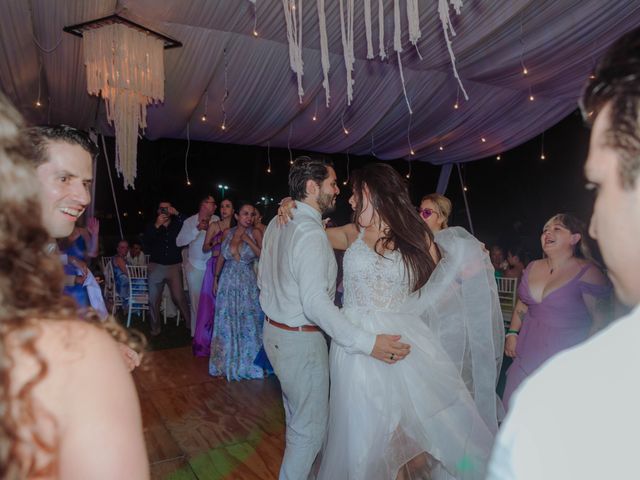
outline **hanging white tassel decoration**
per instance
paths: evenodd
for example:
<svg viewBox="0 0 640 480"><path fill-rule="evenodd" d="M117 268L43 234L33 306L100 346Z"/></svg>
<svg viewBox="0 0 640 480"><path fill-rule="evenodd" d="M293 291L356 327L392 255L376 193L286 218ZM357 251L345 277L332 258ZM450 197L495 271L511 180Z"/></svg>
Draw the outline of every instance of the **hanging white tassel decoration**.
<svg viewBox="0 0 640 480"><path fill-rule="evenodd" d="M395 52L402 52L402 48L401 33L402 35L401 26L401 21L399 0L394 0L394 40L393 44Z"/></svg>
<svg viewBox="0 0 640 480"><path fill-rule="evenodd" d="M330 63L328 45L328 40L326 24L325 4L325 0L317 0L317 7L319 24L321 59L323 74L323 87L325 91L325 97L326 107L329 108L330 98L330 89L328 76L330 69Z"/></svg>
<svg viewBox="0 0 640 480"><path fill-rule="evenodd" d="M297 7L295 0L282 0L287 30L287 37L289 45L290 63L292 69L297 76L299 101L301 104L304 93L302 85L302 77L304 73L303 69L302 50L302 0L298 0ZM296 19L296 12L298 15Z"/></svg>
<svg viewBox="0 0 640 480"><path fill-rule="evenodd" d="M387 56L386 51L384 40L385 31L384 22L384 9L383 0L378 0L378 27L379 33L379 55L381 60L385 60Z"/></svg>
<svg viewBox="0 0 640 480"><path fill-rule="evenodd" d="M419 7L418 0L407 0L407 13L409 36L410 43L415 46L421 37L420 23L419 12Z"/></svg>
<svg viewBox="0 0 640 480"><path fill-rule="evenodd" d="M347 13L346 24L345 26L344 9L344 0L340 0L340 17L341 31L343 50L343 55L345 63L347 83L347 104L350 106L353 98L353 89L354 81L352 77L353 71L353 66L355 62L353 37L354 25L354 0L346 0L347 4Z"/></svg>
<svg viewBox="0 0 640 480"><path fill-rule="evenodd" d="M371 0L364 0L364 10L365 30L367 46L367 59L373 59L374 57L373 51L372 32L371 2Z"/></svg>
<svg viewBox="0 0 640 480"><path fill-rule="evenodd" d="M459 16L463 1L461 0L439 0L438 10L448 51L449 51L450 57L455 78L456 78L466 100L469 98L460 78L456 67L455 58L452 48L452 43L448 32L450 31L452 36L456 35L455 31L453 27L449 13L449 2L453 7L455 11Z"/></svg>

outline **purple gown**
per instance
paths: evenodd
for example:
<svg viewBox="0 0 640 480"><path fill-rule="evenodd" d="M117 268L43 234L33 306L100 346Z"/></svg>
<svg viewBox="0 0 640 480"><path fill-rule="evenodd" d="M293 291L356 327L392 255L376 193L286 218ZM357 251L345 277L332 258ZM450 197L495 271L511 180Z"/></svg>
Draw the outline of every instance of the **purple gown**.
<svg viewBox="0 0 640 480"><path fill-rule="evenodd" d="M210 357L211 340L213 328L216 296L213 293L213 286L218 255L213 255L214 252L219 253L221 248L220 239L223 232L221 231L213 237L214 244L211 258L207 261L205 274L202 285L198 307L195 332L192 344L192 348L194 356L203 357Z"/></svg>
<svg viewBox="0 0 640 480"><path fill-rule="evenodd" d="M531 267L531 263L524 271L518 290L518 298L529 307L521 328L516 349L516 357L506 373L507 379L503 399L504 406L508 409L510 397L520 384L550 357L561 351L576 345L587 339L592 323L592 319L582 296L586 294L599 298L610 295L611 285L594 285L580 280L590 268L597 268L590 264L585 265L573 279L563 286L551 292L538 303L531 295L528 279Z"/></svg>

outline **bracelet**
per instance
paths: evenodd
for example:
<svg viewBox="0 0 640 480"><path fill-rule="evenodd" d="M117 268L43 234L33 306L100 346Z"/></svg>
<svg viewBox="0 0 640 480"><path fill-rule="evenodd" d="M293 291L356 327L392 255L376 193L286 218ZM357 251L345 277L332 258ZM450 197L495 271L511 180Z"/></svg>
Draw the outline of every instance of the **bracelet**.
<svg viewBox="0 0 640 480"><path fill-rule="evenodd" d="M519 331L517 330L513 330L509 329L505 335L505 337L510 336L517 336L519 335Z"/></svg>

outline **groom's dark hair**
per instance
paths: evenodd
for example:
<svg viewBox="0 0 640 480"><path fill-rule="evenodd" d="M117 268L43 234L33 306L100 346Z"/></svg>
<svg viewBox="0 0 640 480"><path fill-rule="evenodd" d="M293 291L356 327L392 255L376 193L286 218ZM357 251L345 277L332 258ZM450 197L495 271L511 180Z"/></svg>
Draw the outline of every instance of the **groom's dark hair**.
<svg viewBox="0 0 640 480"><path fill-rule="evenodd" d="M296 158L290 170L288 183L290 196L295 200L301 200L305 199L307 195L306 188L306 184L308 180L312 180L319 185L329 176L328 167L334 166L330 159L323 158L313 158L306 156L301 156Z"/></svg>

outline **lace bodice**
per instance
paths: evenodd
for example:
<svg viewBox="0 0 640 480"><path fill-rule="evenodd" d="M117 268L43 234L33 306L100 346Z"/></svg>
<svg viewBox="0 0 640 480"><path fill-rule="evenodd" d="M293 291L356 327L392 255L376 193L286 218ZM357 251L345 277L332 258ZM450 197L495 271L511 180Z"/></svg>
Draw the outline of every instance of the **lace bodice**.
<svg viewBox="0 0 640 480"><path fill-rule="evenodd" d="M409 288L405 272L405 267L399 252L388 252L383 256L377 254L363 241L360 235L346 251L343 259L344 271L343 283L344 287L344 308L361 308L379 310L394 310L406 300L409 292Z"/></svg>

